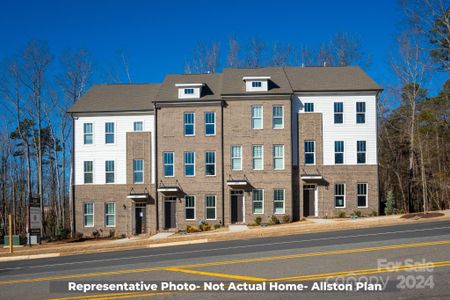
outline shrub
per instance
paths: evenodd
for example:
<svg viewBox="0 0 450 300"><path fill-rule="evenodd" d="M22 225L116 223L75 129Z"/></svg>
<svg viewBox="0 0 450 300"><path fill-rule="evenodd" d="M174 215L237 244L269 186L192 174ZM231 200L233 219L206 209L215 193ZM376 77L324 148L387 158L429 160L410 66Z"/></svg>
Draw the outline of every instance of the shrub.
<svg viewBox="0 0 450 300"><path fill-rule="evenodd" d="M289 223L291 222L291 218L290 215L283 215L282 219L283 223Z"/></svg>
<svg viewBox="0 0 450 300"><path fill-rule="evenodd" d="M214 229L218 229L222 227L220 224L214 224Z"/></svg>
<svg viewBox="0 0 450 300"><path fill-rule="evenodd" d="M394 196L392 190L390 190L387 192L387 196L385 206L385 214L388 215L395 213L394 210L395 210L394 206L395 202Z"/></svg>
<svg viewBox="0 0 450 300"><path fill-rule="evenodd" d="M100 228L97 229L96 229L92 232L92 236L96 239L98 239L101 235L103 232L104 231Z"/></svg>
<svg viewBox="0 0 450 300"><path fill-rule="evenodd" d="M352 215L358 217L362 217L362 212L359 210L354 210Z"/></svg>
<svg viewBox="0 0 450 300"><path fill-rule="evenodd" d="M79 241L80 240L82 240L84 235L82 235L84 234L80 232L76 232L75 235L75 239Z"/></svg>
<svg viewBox="0 0 450 300"><path fill-rule="evenodd" d="M378 212L375 210L373 210L369 215L370 216L374 216L372 217L378 216Z"/></svg>
<svg viewBox="0 0 450 300"><path fill-rule="evenodd" d="M187 224L186 231L188 233L193 233L199 231L194 227L196 226L188 225Z"/></svg>
<svg viewBox="0 0 450 300"><path fill-rule="evenodd" d="M262 218L260 216L256 216L254 220L256 225L260 225L262 221Z"/></svg>
<svg viewBox="0 0 450 300"><path fill-rule="evenodd" d="M56 239L59 240L66 239L68 234L67 228L66 230L62 224L59 224L56 230Z"/></svg>
<svg viewBox="0 0 450 300"><path fill-rule="evenodd" d="M346 217L346 213L343 211L342 211L338 213L338 218L345 218Z"/></svg>
<svg viewBox="0 0 450 300"><path fill-rule="evenodd" d="M114 229L110 229L109 232L108 238L109 237L110 238L114 238L115 236L115 230Z"/></svg>
<svg viewBox="0 0 450 300"><path fill-rule="evenodd" d="M273 215L272 214L269 218L269 223L272 224L280 224L280 222L277 216Z"/></svg>
<svg viewBox="0 0 450 300"><path fill-rule="evenodd" d="M126 234L122 233L120 236L121 239L125 239L127 237Z"/></svg>
<svg viewBox="0 0 450 300"><path fill-rule="evenodd" d="M203 223L199 226L199 229L202 231L208 231L211 229L211 225L209 225L209 224L205 222Z"/></svg>

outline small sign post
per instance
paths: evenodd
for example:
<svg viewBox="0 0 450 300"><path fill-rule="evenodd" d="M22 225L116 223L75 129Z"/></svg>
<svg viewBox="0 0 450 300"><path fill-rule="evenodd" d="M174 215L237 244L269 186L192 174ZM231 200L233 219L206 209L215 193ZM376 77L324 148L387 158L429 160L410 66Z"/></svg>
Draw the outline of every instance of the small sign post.
<svg viewBox="0 0 450 300"><path fill-rule="evenodd" d="M9 246L10 250L9 248L11 255L13 252L13 240L12 233L13 235L12 226L12 216L13 215L9 214L9 229L8 227L9 233Z"/></svg>
<svg viewBox="0 0 450 300"><path fill-rule="evenodd" d="M30 201L29 208L29 244L31 247L31 237L32 235L37 237L38 241L40 241L41 237L41 230L42 216L40 206L40 198L36 197L32 197Z"/></svg>

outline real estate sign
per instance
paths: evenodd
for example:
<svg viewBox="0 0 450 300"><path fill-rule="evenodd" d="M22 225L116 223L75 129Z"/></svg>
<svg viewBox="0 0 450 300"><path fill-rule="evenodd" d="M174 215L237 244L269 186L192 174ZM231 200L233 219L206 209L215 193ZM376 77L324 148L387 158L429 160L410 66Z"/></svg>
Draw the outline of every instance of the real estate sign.
<svg viewBox="0 0 450 300"><path fill-rule="evenodd" d="M41 231L42 215L40 205L40 198L32 198L30 202L29 209L29 227L30 225L29 230L30 235L34 235L39 237L39 239L41 235Z"/></svg>

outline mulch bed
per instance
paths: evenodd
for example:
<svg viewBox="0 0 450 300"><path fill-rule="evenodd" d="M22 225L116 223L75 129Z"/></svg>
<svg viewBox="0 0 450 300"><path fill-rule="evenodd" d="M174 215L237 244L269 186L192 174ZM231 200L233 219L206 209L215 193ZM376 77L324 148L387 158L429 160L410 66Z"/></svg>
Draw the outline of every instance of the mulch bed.
<svg viewBox="0 0 450 300"><path fill-rule="evenodd" d="M406 219L410 219L415 218L415 219L422 218L429 219L427 218L441 217L445 215L442 213L432 212L430 213L413 213L404 215L400 218Z"/></svg>

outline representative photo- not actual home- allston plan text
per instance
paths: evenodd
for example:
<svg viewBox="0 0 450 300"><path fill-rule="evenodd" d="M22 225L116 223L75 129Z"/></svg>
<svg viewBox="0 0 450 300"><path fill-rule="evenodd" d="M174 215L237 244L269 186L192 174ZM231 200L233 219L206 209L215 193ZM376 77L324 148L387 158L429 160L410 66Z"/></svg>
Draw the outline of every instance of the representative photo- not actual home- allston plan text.
<svg viewBox="0 0 450 300"><path fill-rule="evenodd" d="M343 212L350 214L356 210L366 216L379 208L378 186L376 104L381 87L358 67L273 67L252 69L225 68L222 73L204 74L167 75L161 84L121 84L95 85L68 110L74 121L74 152L73 187L76 231L88 235L99 229L123 235L153 234L165 230L185 230L188 225L196 226L202 221L212 225L253 224L258 217L265 223L273 216L283 219L298 220L304 217L332 218Z"/></svg>

